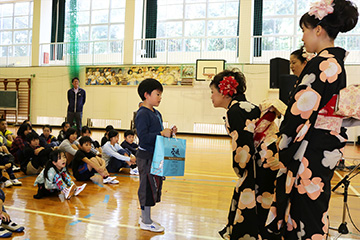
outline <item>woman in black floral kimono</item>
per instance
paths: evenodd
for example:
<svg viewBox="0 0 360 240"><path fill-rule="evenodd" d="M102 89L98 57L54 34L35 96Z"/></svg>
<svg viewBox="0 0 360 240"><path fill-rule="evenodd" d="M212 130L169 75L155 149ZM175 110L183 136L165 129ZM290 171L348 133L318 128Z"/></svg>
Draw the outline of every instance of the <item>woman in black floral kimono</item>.
<svg viewBox="0 0 360 240"><path fill-rule="evenodd" d="M280 167L276 188L276 200L271 207L267 223L272 231L280 233L286 239L326 239L328 231L328 210L331 191L331 180L336 165L342 155L341 150L344 146L346 136L342 127L342 117L334 114L335 103L340 90L346 86L346 75L344 65L344 60L347 54L345 50L334 46L334 41L339 32L347 32L354 28L358 19L358 11L350 1L342 0L331 1L324 0L313 4L308 13L304 14L300 20L300 26L303 32L303 41L307 51L317 53L316 57L312 58L307 64L299 77L300 83L293 93L280 129L279 153Z"/></svg>
<svg viewBox="0 0 360 240"><path fill-rule="evenodd" d="M212 95L211 97L214 107L219 107L227 109L226 120L226 126L228 133L232 138L233 162L233 168L239 179L235 188L232 199L228 219L228 223L224 229L219 232L221 237L229 239L277 239L271 236L265 229L265 221L273 198L274 186L274 182L278 168L278 160L274 157L274 153L267 148L266 144L261 144L263 151L257 162L255 158L254 133L256 127L256 123L260 117L260 109L256 106L246 100L244 93L246 89L245 76L240 72L225 70L215 76L210 85ZM263 140L266 130L270 129L268 125L256 134L259 143ZM268 171L273 172L271 181L266 181ZM261 175L255 175L260 167L267 170L263 171ZM264 123L274 119L273 113L270 118L264 117ZM267 183L265 187L263 183Z"/></svg>

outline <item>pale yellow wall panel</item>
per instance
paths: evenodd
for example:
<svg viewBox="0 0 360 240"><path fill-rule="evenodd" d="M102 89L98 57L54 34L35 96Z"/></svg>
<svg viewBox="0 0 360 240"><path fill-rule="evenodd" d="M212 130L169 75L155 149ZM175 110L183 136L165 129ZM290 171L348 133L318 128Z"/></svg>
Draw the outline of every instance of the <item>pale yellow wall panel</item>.
<svg viewBox="0 0 360 240"><path fill-rule="evenodd" d="M164 86L164 92L162 102L158 109L162 113L164 120L169 122L169 124L176 124L181 132L193 132L193 123L207 123L222 124L225 110L213 108L210 97L209 82L195 82L193 87L171 87ZM0 68L0 77L30 77L30 73L36 75L32 82L31 120L36 123L36 116L62 117L66 117L67 103L66 92L70 87L67 67L26 67L22 68ZM87 94L87 99L84 107L83 124L86 124L86 118L107 119L121 119L122 123L122 128L128 128L133 115L133 111L137 110L140 99L137 93L137 87L123 86L88 86L84 85L83 67L80 77L80 86L86 90ZM269 65L244 65L239 69L242 69L247 79L247 84L248 88L246 94L248 100L256 104L269 97L278 97L278 90L269 90ZM346 66L348 77L348 83L355 83L359 82L360 68L354 65Z"/></svg>

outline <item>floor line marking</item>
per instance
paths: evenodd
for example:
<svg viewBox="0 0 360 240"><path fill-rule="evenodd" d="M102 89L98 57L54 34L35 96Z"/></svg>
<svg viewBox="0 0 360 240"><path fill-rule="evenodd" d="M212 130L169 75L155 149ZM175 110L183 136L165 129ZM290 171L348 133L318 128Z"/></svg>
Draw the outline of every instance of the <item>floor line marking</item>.
<svg viewBox="0 0 360 240"><path fill-rule="evenodd" d="M11 209L26 212L38 214L46 215L64 218L68 219L72 219L76 218L78 220L76 221L81 221L89 223L96 223L102 225L110 225L114 226L114 222L112 221L103 221L92 219L85 218L86 216L82 218L80 217L71 216L52 213L34 210L18 208L17 207L7 206L7 209ZM168 234L172 234L180 236L183 236L191 238L208 239L219 239L218 237L214 237L198 235L182 233L178 232L167 231L164 233ZM129 225L117 223L116 225L119 227L135 229L140 230L140 227ZM89 215L93 216L90 214L89 214Z"/></svg>
<svg viewBox="0 0 360 240"><path fill-rule="evenodd" d="M225 178L234 180L238 177L235 175L230 176L230 174L226 176L222 175L215 175L207 174L203 174L203 172L195 172L193 171L189 172L185 171L185 176L188 175L202 176L206 177L221 178ZM120 174L114 173L116 174L112 174L112 176L123 177L138 178L138 176L136 175L134 175ZM209 173L211 172L206 172Z"/></svg>
<svg viewBox="0 0 360 240"><path fill-rule="evenodd" d="M21 179L33 176L38 176L35 174L31 174L33 175L25 175L21 177L16 178L18 179Z"/></svg>
<svg viewBox="0 0 360 240"><path fill-rule="evenodd" d="M197 182L185 181L180 181L176 180L166 179L166 181L173 182L188 184L201 185L212 186L225 187L229 187L234 188L234 186L232 185L221 185L217 184L201 183Z"/></svg>
<svg viewBox="0 0 360 240"><path fill-rule="evenodd" d="M92 182L102 188L105 187L103 185L95 181Z"/></svg>
<svg viewBox="0 0 360 240"><path fill-rule="evenodd" d="M208 177L221 178L236 179L236 176L231 176L233 177L229 176L215 175L203 174L195 173L191 173L185 172L185 175L192 175L201 176Z"/></svg>
<svg viewBox="0 0 360 240"><path fill-rule="evenodd" d="M111 195L105 195L105 197L103 201L103 203L108 203L110 196Z"/></svg>

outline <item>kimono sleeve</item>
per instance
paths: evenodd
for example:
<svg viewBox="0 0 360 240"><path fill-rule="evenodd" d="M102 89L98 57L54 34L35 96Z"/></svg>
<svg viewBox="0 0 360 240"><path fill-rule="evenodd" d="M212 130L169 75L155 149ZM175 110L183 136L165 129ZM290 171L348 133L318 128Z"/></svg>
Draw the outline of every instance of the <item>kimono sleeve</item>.
<svg viewBox="0 0 360 240"><path fill-rule="evenodd" d="M260 113L258 108L252 110L248 112L235 105L227 113L227 117L229 126L228 128L232 139L233 161L233 166L236 173L238 171L240 176L242 176L245 170L252 166L251 160L253 155L255 151L254 147L253 132L247 126L256 120Z"/></svg>

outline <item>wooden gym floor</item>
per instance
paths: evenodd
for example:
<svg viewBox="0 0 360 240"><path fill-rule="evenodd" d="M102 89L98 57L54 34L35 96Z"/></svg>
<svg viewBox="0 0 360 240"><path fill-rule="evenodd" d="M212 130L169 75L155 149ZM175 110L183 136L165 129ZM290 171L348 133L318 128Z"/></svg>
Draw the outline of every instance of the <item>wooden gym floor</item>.
<svg viewBox="0 0 360 240"><path fill-rule="evenodd" d="M185 177L167 177L163 187L162 202L152 209L152 218L165 227L165 232L159 234L141 230L137 224L140 213L137 197L138 177L121 172L116 175L120 183L116 185L103 185L99 175L95 175L95 181L90 181L85 189L79 196L63 201L57 196L37 200L32 198L37 189L33 184L36 176L27 176L22 173L15 173L24 186L3 188L6 195L5 206L12 219L19 224L25 226L25 233L13 233L12 239L136 239L164 239L168 240L177 239L219 239L218 230L222 229L226 223L229 205L236 179L231 166L231 159L230 138L226 137L184 136L178 135L187 140L187 147ZM351 179L348 203L352 219L360 227L360 193L360 175ZM330 226L338 227L342 220L343 196L333 192L329 210ZM360 148L353 145L347 145L345 149L346 166L360 163L359 156ZM342 236L338 239L360 239L360 235L350 222L349 216L345 216L350 233ZM333 186L349 172L345 171L336 171L332 182ZM93 138L100 140L104 133L94 130ZM337 231L330 230L331 240L338 235ZM59 130L54 130L53 134L57 136ZM337 192L341 193L344 189L340 187ZM41 133L41 129L37 128L36 132ZM82 185L82 181L75 184Z"/></svg>

